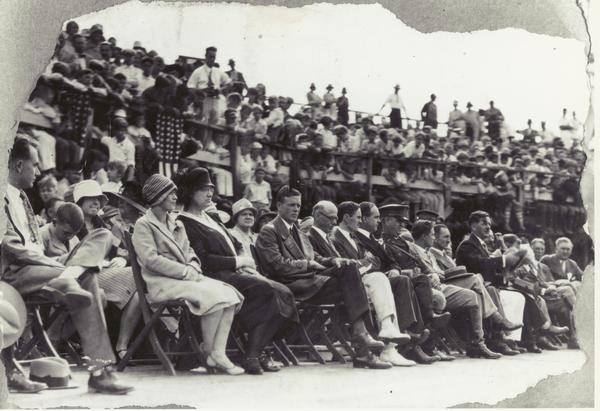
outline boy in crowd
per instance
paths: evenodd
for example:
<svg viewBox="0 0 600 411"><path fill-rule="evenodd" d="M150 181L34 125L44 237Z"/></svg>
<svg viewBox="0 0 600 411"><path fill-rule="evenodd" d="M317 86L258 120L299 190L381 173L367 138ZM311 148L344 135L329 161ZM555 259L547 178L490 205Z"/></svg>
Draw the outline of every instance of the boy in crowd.
<svg viewBox="0 0 600 411"><path fill-rule="evenodd" d="M121 189L123 177L124 177L127 168L125 163L121 161L110 161L107 166L107 174L108 182L101 185L102 191L105 192L117 192Z"/></svg>
<svg viewBox="0 0 600 411"><path fill-rule="evenodd" d="M272 197L271 186L265 179L266 174L264 168L260 167L257 167L254 172L254 180L247 185L244 191L244 198L249 200L257 211L263 209L269 210L271 205Z"/></svg>

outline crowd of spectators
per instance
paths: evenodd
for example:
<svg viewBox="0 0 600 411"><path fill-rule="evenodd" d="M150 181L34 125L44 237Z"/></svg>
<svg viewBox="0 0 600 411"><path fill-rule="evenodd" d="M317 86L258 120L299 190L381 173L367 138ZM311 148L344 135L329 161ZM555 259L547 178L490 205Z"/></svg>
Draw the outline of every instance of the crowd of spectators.
<svg viewBox="0 0 600 411"><path fill-rule="evenodd" d="M364 175L383 176L373 187L372 198L411 203L449 217L454 199L459 198L461 189L495 201L494 217L503 231L526 232L526 212L522 191L550 195L555 204L581 205L578 184L587 157L582 149L582 127L574 112L571 119L564 108L558 135L547 129L544 120L537 131L530 119L525 129L511 132L501 111L490 101L489 107L475 110L469 101L462 112L456 100L446 122L442 119L433 93L416 120L409 117L397 84L378 114L351 112L346 87L337 98L334 86L329 84L322 96L312 82L303 105L290 97L268 94L264 84L249 85L233 59L228 60L229 70L220 68L215 47L207 47L204 58L180 58L168 65L156 50L148 50L137 40L131 49L121 48L113 37L106 40L100 23L81 31L76 22L69 22L59 38L52 62L39 81L24 109L38 116L20 123L19 132L37 145L42 173L52 173L58 182L58 196L64 196L69 186L83 178L93 178L107 190L118 190L122 182L134 180L141 184L155 171L171 176L179 166L209 166L217 187L217 201L228 210L235 195L245 195L260 209L271 209L273 193L285 183L300 187L307 201L305 212L320 198L342 201L346 195L362 201L369 198ZM198 152L212 153L223 161L231 157L233 133L240 150L236 173L229 168L186 158ZM235 175L239 176L241 191L234 193ZM43 207L34 192L34 209ZM389 116L380 114L387 105L391 109ZM206 125L217 125L216 131L207 132ZM413 184L418 181L429 183L423 186ZM443 122L447 131L439 134Z"/></svg>

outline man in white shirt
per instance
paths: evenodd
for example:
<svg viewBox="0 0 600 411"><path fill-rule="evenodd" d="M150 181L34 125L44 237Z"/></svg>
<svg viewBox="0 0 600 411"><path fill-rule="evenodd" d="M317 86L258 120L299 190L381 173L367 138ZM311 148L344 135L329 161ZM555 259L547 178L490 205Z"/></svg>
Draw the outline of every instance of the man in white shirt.
<svg viewBox="0 0 600 411"><path fill-rule="evenodd" d="M136 81L138 86L142 80L143 74L141 69L133 65L133 58L135 54L134 50L128 49L124 49L122 53L124 60L122 65L115 68L114 74L121 73L126 77L128 82Z"/></svg>
<svg viewBox="0 0 600 411"><path fill-rule="evenodd" d="M206 48L205 55L205 64L199 67L193 71L187 83L188 88L198 89L204 91L205 97L203 104L203 118L208 120L209 123L215 124L222 115L225 107L225 98L223 94L224 90L231 84L231 80L227 74L215 66L217 49L213 46Z"/></svg>
<svg viewBox="0 0 600 411"><path fill-rule="evenodd" d="M406 115L406 109L404 104L399 94L400 86L399 84L396 84L394 88L394 93L389 96L384 103L379 111L383 110L386 105L390 105L389 106L391 110L389 117L390 117L390 127L402 129L402 120L401 115L403 110Z"/></svg>
<svg viewBox="0 0 600 411"><path fill-rule="evenodd" d="M141 62L142 68L142 74L139 79L137 87L138 95L141 95L144 91L150 87L154 86L155 82L155 78L151 74L152 69L154 63L152 57L144 57Z"/></svg>
<svg viewBox="0 0 600 411"><path fill-rule="evenodd" d="M17 138L9 155L9 171L7 191L5 195L5 208L7 219L7 231L2 241L1 251L2 265L2 279L13 286L24 296L36 293L44 298L64 304L69 312L69 317L80 336L84 354L90 358L90 375L88 386L91 391L108 394L125 394L133 389L118 383L110 370L106 369L107 365L115 362L100 302L100 290L95 273L88 271L100 267L107 247L111 245L109 240L111 233L107 230L91 232L89 238L85 237L64 263L45 256L43 243L31 204L23 190L31 188L39 174L37 153L26 139Z"/></svg>
<svg viewBox="0 0 600 411"><path fill-rule="evenodd" d="M113 132L114 136L103 136L101 139L101 143L107 146L109 151L109 162L119 161L124 162L127 166L126 176L129 176L133 172L135 165L135 146L127 136L127 130L128 124L126 120L122 118L115 118L113 121Z"/></svg>
<svg viewBox="0 0 600 411"><path fill-rule="evenodd" d="M250 201L255 209L257 210L265 209L269 211L271 204L271 187L269 183L264 180L266 174L264 168L259 166L254 170L255 178L245 188L243 197Z"/></svg>

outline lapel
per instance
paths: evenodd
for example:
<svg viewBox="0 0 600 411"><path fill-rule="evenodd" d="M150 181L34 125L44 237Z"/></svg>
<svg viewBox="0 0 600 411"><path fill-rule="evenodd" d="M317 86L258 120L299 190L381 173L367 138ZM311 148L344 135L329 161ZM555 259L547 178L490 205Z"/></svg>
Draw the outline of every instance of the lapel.
<svg viewBox="0 0 600 411"><path fill-rule="evenodd" d="M430 249L431 253L440 267L440 268L445 269L454 268L454 263L445 253L433 247Z"/></svg>
<svg viewBox="0 0 600 411"><path fill-rule="evenodd" d="M210 218L217 224L218 224L229 240L230 240L234 247L233 253L231 248L224 237L223 237L222 233L216 230L202 222L199 218L192 214L187 212L182 212L179 216L185 217L191 220L196 224L200 225L202 229L208 231L209 235L207 236L210 242L216 241L219 245L220 251L227 255L236 256L238 252L238 241L233 238L226 227L219 221L215 218L208 214L208 218Z"/></svg>
<svg viewBox="0 0 600 411"><path fill-rule="evenodd" d="M10 203L7 195L5 193L5 213L13 229L19 237L20 238L23 245L26 243L25 238L25 233L22 233L17 226L14 221L15 215L14 217L12 212L11 214L11 209L12 205Z"/></svg>
<svg viewBox="0 0 600 411"><path fill-rule="evenodd" d="M318 245L321 250L325 250L327 255L323 255L323 257L339 257L339 254L331 242L326 241L319 232L317 232L314 228L310 228L310 234L311 238L314 238Z"/></svg>
<svg viewBox="0 0 600 411"><path fill-rule="evenodd" d="M483 254L487 257L489 257L489 251L484 248L479 240L475 235L471 233L469 236L469 241L471 241L481 252Z"/></svg>
<svg viewBox="0 0 600 411"><path fill-rule="evenodd" d="M169 244L171 249L180 259L183 262L187 261L186 254L177 241L175 237L173 232L168 229L159 221L150 208L146 213L147 218L149 223L158 231L163 235L166 241L163 242ZM174 230L183 230L181 223L177 221L169 214L167 217L170 226L174 227Z"/></svg>
<svg viewBox="0 0 600 411"><path fill-rule="evenodd" d="M336 227L334 233L334 237L339 246L344 249L346 254L349 258L358 260L361 259L360 251L360 247L358 251L357 251L348 240L344 234ZM357 247L358 249L358 242Z"/></svg>
<svg viewBox="0 0 600 411"><path fill-rule="evenodd" d="M292 256L296 259L305 259L306 257L304 250L303 240L302 233L299 233L301 244L297 244L291 235L284 222L279 215L273 221L273 225L277 233L281 238L285 247Z"/></svg>

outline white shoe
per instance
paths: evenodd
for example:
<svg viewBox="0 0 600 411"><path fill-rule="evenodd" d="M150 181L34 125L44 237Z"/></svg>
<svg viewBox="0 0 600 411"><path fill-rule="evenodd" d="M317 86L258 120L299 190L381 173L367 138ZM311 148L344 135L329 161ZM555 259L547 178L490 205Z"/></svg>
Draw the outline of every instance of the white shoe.
<svg viewBox="0 0 600 411"><path fill-rule="evenodd" d="M414 361L407 359L397 352L394 345L388 345L380 355L380 360L387 362L395 366L402 366L407 367L417 365Z"/></svg>

